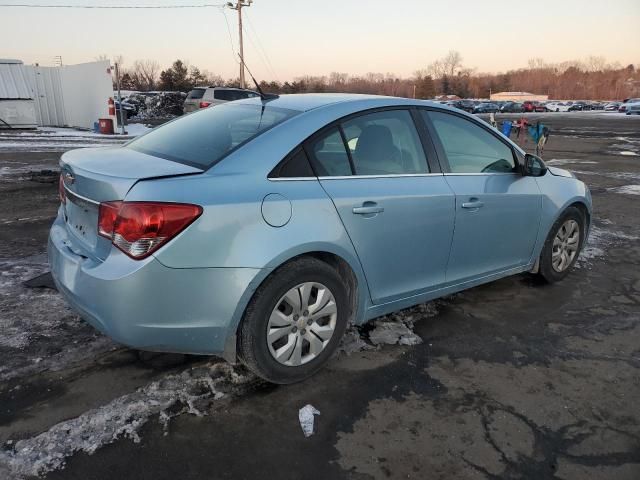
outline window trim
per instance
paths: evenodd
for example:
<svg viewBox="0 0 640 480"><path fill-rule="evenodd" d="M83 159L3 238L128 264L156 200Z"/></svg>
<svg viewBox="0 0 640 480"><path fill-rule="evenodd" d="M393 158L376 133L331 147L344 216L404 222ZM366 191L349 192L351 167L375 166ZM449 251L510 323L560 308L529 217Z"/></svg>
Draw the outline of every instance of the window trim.
<svg viewBox="0 0 640 480"><path fill-rule="evenodd" d="M499 141L509 148L512 153L513 160L515 165L516 171L512 172L452 172L444 147L438 135L429 113L425 116L419 115L423 120L438 153L438 158L442 167L442 171L445 176L478 176L501 175L515 175L522 176L522 165L517 154L513 146L500 136L498 131L478 120L456 112L443 109L419 106L416 109L420 111L443 113L461 118L479 127L490 134Z"/></svg>
<svg viewBox="0 0 640 480"><path fill-rule="evenodd" d="M322 127L303 140L288 153L269 174L277 170L280 164L286 161L299 148L303 148L315 177L268 177L268 180L275 181L326 180L369 178L388 178L451 175L455 176L472 175L522 175L522 166L521 155L513 146L500 137L499 132L475 118L450 110L433 106L413 105L398 105L394 106L375 107L343 116ZM351 159L352 176L319 176L310 155L309 144L332 128L337 127L342 136L345 149L350 159L350 150L343 135L341 124L353 118L382 111L391 111L394 110L404 110L409 111L418 134L427 162L430 172L418 174L355 175ZM517 170L516 172L455 173L451 171L446 154L429 116L425 118L420 111L433 111L452 115L460 117L475 124L492 135L511 150Z"/></svg>

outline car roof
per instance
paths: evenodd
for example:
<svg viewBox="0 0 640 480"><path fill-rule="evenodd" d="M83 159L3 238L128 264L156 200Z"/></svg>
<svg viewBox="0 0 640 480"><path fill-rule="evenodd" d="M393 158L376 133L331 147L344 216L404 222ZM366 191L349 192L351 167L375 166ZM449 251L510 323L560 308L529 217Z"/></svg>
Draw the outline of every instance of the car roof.
<svg viewBox="0 0 640 480"><path fill-rule="evenodd" d="M264 103L270 106L300 111L307 111L326 106L341 103L361 103L365 102L374 108L378 104L381 106L388 106L391 104L400 105L430 105L448 108L447 106L439 103L425 100L419 100L400 97L395 97L375 95L357 94L327 93L310 93L308 94L284 94L272 99L268 99ZM238 100L233 103L255 104L260 105L264 102L258 97L255 98Z"/></svg>

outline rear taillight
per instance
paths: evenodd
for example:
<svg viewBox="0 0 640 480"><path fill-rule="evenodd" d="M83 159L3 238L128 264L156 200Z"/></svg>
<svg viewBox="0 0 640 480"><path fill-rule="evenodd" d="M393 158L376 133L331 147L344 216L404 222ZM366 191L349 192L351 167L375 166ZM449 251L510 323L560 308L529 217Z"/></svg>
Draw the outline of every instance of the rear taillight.
<svg viewBox="0 0 640 480"><path fill-rule="evenodd" d="M101 203L99 208L98 229L99 235L109 239L115 246L134 259L141 259L148 256L183 230L200 216L202 212L202 207L190 204L151 202L123 202L118 201Z"/></svg>
<svg viewBox="0 0 640 480"><path fill-rule="evenodd" d="M63 176L64 175L60 174L58 188L59 186L59 197L62 204L66 204L66 195L64 183Z"/></svg>
<svg viewBox="0 0 640 480"><path fill-rule="evenodd" d="M211 105L211 102L201 101L199 104L199 108L205 108Z"/></svg>

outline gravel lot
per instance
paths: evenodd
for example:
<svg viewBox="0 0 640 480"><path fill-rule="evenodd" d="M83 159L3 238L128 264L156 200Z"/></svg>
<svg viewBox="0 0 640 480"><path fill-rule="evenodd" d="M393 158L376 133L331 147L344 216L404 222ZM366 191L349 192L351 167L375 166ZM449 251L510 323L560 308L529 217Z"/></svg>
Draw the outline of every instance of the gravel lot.
<svg viewBox="0 0 640 480"><path fill-rule="evenodd" d="M343 479L414 478L479 479L487 478L640 479L640 151L640 117L578 111L571 114L528 114L553 129L543 157L551 164L572 170L591 187L595 211L592 235L577 267L564 282L548 287L529 275L514 276L405 311L384 320L413 328L424 342L413 346L390 345L371 347L368 331L352 333L344 348L354 353L337 355L326 370L305 383L278 388L261 383L239 367L231 367L215 359L162 355L141 357L100 335L68 309L54 290L25 288L22 282L47 271L45 249L48 229L57 208L57 163L61 152L72 147L114 141L72 136L49 148L46 139L0 135L0 479L40 474L48 479L189 479L204 478ZM298 410L309 403L322 413L315 417L315 435L305 439L298 420Z"/></svg>

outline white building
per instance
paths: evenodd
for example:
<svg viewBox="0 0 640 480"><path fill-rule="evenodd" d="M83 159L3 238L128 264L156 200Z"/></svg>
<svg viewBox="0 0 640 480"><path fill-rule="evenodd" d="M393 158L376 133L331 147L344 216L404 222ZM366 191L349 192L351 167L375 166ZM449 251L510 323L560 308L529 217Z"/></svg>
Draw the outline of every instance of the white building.
<svg viewBox="0 0 640 480"><path fill-rule="evenodd" d="M33 128L37 125L48 126L91 128L99 118L111 118L116 126L115 116L108 116L108 100L113 94L111 69L109 60L81 64L55 67L28 66L17 60L0 60L0 129L8 124L13 128Z"/></svg>
<svg viewBox="0 0 640 480"><path fill-rule="evenodd" d="M6 59L0 59L0 128L35 128L37 124L36 122L35 103L27 69L20 60Z"/></svg>
<svg viewBox="0 0 640 480"><path fill-rule="evenodd" d="M548 95L535 94L527 92L516 91L514 92L504 92L492 93L490 96L490 100L495 101L513 101L517 102L532 101L548 101Z"/></svg>

